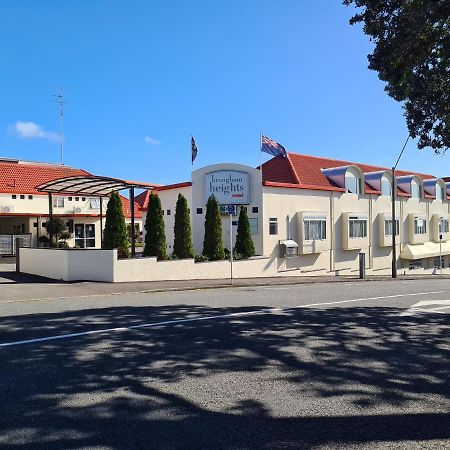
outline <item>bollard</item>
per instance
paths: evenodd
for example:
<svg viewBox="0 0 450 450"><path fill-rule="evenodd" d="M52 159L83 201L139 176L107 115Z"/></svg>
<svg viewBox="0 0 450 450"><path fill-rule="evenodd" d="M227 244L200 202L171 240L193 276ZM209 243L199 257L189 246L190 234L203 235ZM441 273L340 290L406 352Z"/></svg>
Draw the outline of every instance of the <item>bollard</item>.
<svg viewBox="0 0 450 450"><path fill-rule="evenodd" d="M19 273L20 273L20 248L22 248L24 244L24 239L21 237L16 237L15 240L15 244L16 264L16 272Z"/></svg>
<svg viewBox="0 0 450 450"><path fill-rule="evenodd" d="M359 253L359 277L360 279L364 279L366 275L365 258L365 253Z"/></svg>

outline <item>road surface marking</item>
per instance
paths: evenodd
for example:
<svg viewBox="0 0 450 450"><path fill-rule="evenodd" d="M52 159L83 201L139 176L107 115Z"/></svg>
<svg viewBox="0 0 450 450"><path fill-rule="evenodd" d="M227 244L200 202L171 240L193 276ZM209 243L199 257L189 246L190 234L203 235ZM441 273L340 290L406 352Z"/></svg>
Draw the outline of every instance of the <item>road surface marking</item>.
<svg viewBox="0 0 450 450"><path fill-rule="evenodd" d="M406 311L401 314L401 316L405 316L412 315L428 313L446 314L450 314L450 300L429 300L425 301L421 301L413 305Z"/></svg>
<svg viewBox="0 0 450 450"><path fill-rule="evenodd" d="M193 317L195 318L176 319L158 322L147 323L125 327L117 327L66 334L56 335L39 338L0 343L0 348L10 347L50 341L67 339L76 337L127 331L186 323L237 317L242 316L259 315L283 312L287 312L299 309L314 308L312 307L343 304L395 298L425 295L440 294L445 291L432 291L428 292L388 295L390 296L381 296L332 302L314 303L292 307L278 308L269 308L220 315Z"/></svg>

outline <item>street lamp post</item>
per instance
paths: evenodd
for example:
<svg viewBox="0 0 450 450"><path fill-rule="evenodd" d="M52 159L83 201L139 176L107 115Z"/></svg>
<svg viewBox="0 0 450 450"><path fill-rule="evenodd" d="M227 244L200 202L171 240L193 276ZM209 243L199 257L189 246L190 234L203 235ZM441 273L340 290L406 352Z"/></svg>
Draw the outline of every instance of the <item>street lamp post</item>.
<svg viewBox="0 0 450 450"><path fill-rule="evenodd" d="M396 220L395 216L396 212L396 206L395 204L397 187L395 171L410 138L409 134L400 153L395 164L392 168L392 193L391 197L392 209L392 278L397 278L397 263L396 240ZM400 230L400 222L399 224L399 232Z"/></svg>

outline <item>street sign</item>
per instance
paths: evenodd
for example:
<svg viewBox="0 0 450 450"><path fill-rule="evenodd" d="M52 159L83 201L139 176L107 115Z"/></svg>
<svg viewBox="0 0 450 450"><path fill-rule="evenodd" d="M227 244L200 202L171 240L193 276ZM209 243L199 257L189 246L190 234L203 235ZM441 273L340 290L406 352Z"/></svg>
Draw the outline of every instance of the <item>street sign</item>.
<svg viewBox="0 0 450 450"><path fill-rule="evenodd" d="M236 205L228 205L228 214L231 215L236 215Z"/></svg>

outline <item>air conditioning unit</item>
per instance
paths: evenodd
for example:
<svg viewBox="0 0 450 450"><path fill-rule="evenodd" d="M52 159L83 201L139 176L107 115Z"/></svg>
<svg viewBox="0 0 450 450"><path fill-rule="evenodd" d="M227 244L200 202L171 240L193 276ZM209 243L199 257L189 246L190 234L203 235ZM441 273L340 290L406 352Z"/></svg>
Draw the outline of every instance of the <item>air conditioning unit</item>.
<svg viewBox="0 0 450 450"><path fill-rule="evenodd" d="M74 214L80 214L82 211L83 210L79 207L74 207Z"/></svg>
<svg viewBox="0 0 450 450"><path fill-rule="evenodd" d="M8 205L4 205L6 206L1 206L1 212L4 213L13 213L14 211L14 206Z"/></svg>

